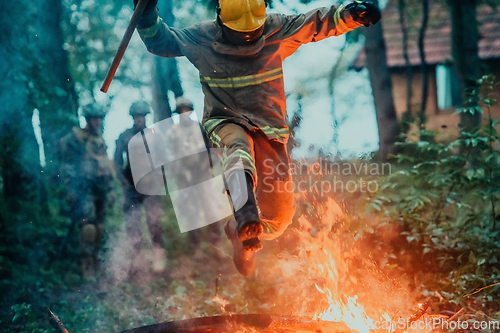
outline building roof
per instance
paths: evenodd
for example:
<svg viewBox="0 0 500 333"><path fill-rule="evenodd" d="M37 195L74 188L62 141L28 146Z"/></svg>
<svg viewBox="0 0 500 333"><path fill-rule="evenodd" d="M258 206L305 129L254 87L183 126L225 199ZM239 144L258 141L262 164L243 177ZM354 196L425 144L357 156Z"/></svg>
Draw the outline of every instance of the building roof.
<svg viewBox="0 0 500 333"><path fill-rule="evenodd" d="M427 64L439 64L451 59L451 25L448 7L437 0L430 0L428 25L424 42ZM480 27L479 54L480 59L500 58L500 8L494 9L487 5L480 5L477 9L477 16ZM398 9L396 4L389 3L384 10L382 16L382 23L387 55L387 64L390 68L406 66L403 56L402 41L402 31L400 26ZM417 46L419 30L421 23L421 15L415 15L411 18L407 17L408 45L408 54L410 62L413 66L421 64ZM365 66L366 55L363 48L360 52L351 66L351 68L359 70ZM421 11L420 7L417 12Z"/></svg>

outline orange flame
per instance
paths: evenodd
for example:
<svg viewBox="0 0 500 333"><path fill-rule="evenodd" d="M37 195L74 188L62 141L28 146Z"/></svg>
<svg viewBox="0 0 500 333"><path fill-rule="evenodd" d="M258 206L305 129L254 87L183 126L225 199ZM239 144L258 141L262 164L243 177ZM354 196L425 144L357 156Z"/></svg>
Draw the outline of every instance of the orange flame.
<svg viewBox="0 0 500 333"><path fill-rule="evenodd" d="M349 270L349 265L346 258L365 257L353 249L342 250L341 241L332 232L334 224L342 220L345 216L344 210L334 199L328 198L325 203L315 206L320 219L319 223L311 223L304 215L300 218L298 231L302 250L308 253L307 258L303 257L299 254L299 259L307 259L307 266L310 280L317 280L317 274L322 278L314 286L328 306L316 309L313 319L327 321L341 322L354 331L366 333L383 327L385 332L393 332L396 328L396 324L388 313L393 313L393 318L400 310L405 311L404 316L410 313L410 305L404 297L405 292L394 286L395 282L383 277L376 266L370 266L364 267L361 275L364 280L362 285L357 283L356 277ZM319 228L319 232L314 231Z"/></svg>

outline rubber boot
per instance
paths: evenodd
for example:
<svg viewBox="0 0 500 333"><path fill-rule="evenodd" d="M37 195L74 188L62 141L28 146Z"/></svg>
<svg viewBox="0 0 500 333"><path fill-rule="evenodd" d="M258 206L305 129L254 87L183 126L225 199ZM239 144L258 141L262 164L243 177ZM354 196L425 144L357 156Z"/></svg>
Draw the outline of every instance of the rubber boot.
<svg viewBox="0 0 500 333"><path fill-rule="evenodd" d="M81 259L81 261L82 277L86 279L92 278L95 277L96 273L96 263L95 259L91 256L86 256Z"/></svg>
<svg viewBox="0 0 500 333"><path fill-rule="evenodd" d="M153 245L153 260L152 269L155 274L160 274L165 272L166 266L167 261L166 252L164 248L157 245Z"/></svg>
<svg viewBox="0 0 500 333"><path fill-rule="evenodd" d="M233 247L233 261L239 273L245 276L251 275L255 269L255 251L245 250L245 249L241 240L238 234L237 223L235 219L231 219L224 225L224 230L227 236L231 240Z"/></svg>
<svg viewBox="0 0 500 333"><path fill-rule="evenodd" d="M243 244L245 250L252 251L256 251L262 248L262 244L260 240L260 236L263 231L263 227L260 221L255 196L253 192L253 181L250 175L242 172L237 172L228 177L227 182L228 191L233 205L235 219L237 223L237 229L239 237Z"/></svg>
<svg viewBox="0 0 500 333"><path fill-rule="evenodd" d="M93 254L97 237L97 227L93 224L87 224L82 227L80 238L81 265L82 275L85 278L91 278L95 276L96 272L96 268L97 264Z"/></svg>

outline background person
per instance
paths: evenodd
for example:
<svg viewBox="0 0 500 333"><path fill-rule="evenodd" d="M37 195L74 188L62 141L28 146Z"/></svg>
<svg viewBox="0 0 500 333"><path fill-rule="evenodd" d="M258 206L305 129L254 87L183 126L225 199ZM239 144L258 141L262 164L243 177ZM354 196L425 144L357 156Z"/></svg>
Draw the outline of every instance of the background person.
<svg viewBox="0 0 500 333"><path fill-rule="evenodd" d="M133 117L134 121L133 127L124 131L119 137L116 142L116 148L114 156L114 163L118 178L123 188L124 196L123 214L127 232L135 258L133 258L142 261L141 251L144 245L144 240L141 231L142 212L144 207L146 217L146 221L151 237L153 245L153 263L152 268L154 272L160 273L164 271L166 267L166 252L164 248L164 241L160 219L163 213L162 205L160 196L145 195L136 191L133 181L128 152L128 143L132 137L143 130L146 126L145 116L151 112L149 104L143 101L132 103L128 113Z"/></svg>
<svg viewBox="0 0 500 333"><path fill-rule="evenodd" d="M107 199L110 198L111 204L114 200L114 193L112 189L113 171L112 165L107 155L107 148L102 135L102 124L105 113L104 109L96 102L82 107L82 114L85 118L87 123L85 128L73 127L71 132L60 140L61 179L67 190L67 200L71 222L70 230L75 226L80 226L80 246L82 275L86 277L94 276L99 264L98 256L104 233L104 226L108 205Z"/></svg>

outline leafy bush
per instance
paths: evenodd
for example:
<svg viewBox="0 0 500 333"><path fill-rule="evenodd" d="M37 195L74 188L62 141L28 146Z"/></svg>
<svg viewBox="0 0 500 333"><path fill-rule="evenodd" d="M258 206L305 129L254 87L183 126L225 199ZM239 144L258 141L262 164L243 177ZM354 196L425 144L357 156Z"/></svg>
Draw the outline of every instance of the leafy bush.
<svg viewBox="0 0 500 333"><path fill-rule="evenodd" d="M444 298L441 303L473 307L473 303L477 301L498 311L499 307L500 286L496 285L472 296L463 297L477 289L500 282L500 243L498 239L500 232L500 137L495 127L499 122L491 118L491 108L496 102L492 96L495 85L493 76L485 76L478 81L480 89L476 92L487 112L487 123L470 132L461 131L459 137L450 143L441 143L434 140L436 132L421 130L420 137L427 139L420 141L407 141L399 144L400 151L395 157L397 171L386 177L380 179L381 189L374 195L362 198L378 213L374 215L378 221L375 236L370 239L376 252L381 250L379 258L387 258L386 267L402 274L410 274L416 277L415 286L426 296L439 292ZM389 226L396 227L397 235L389 239L380 236L386 234ZM479 107L457 110L457 112L484 112Z"/></svg>

